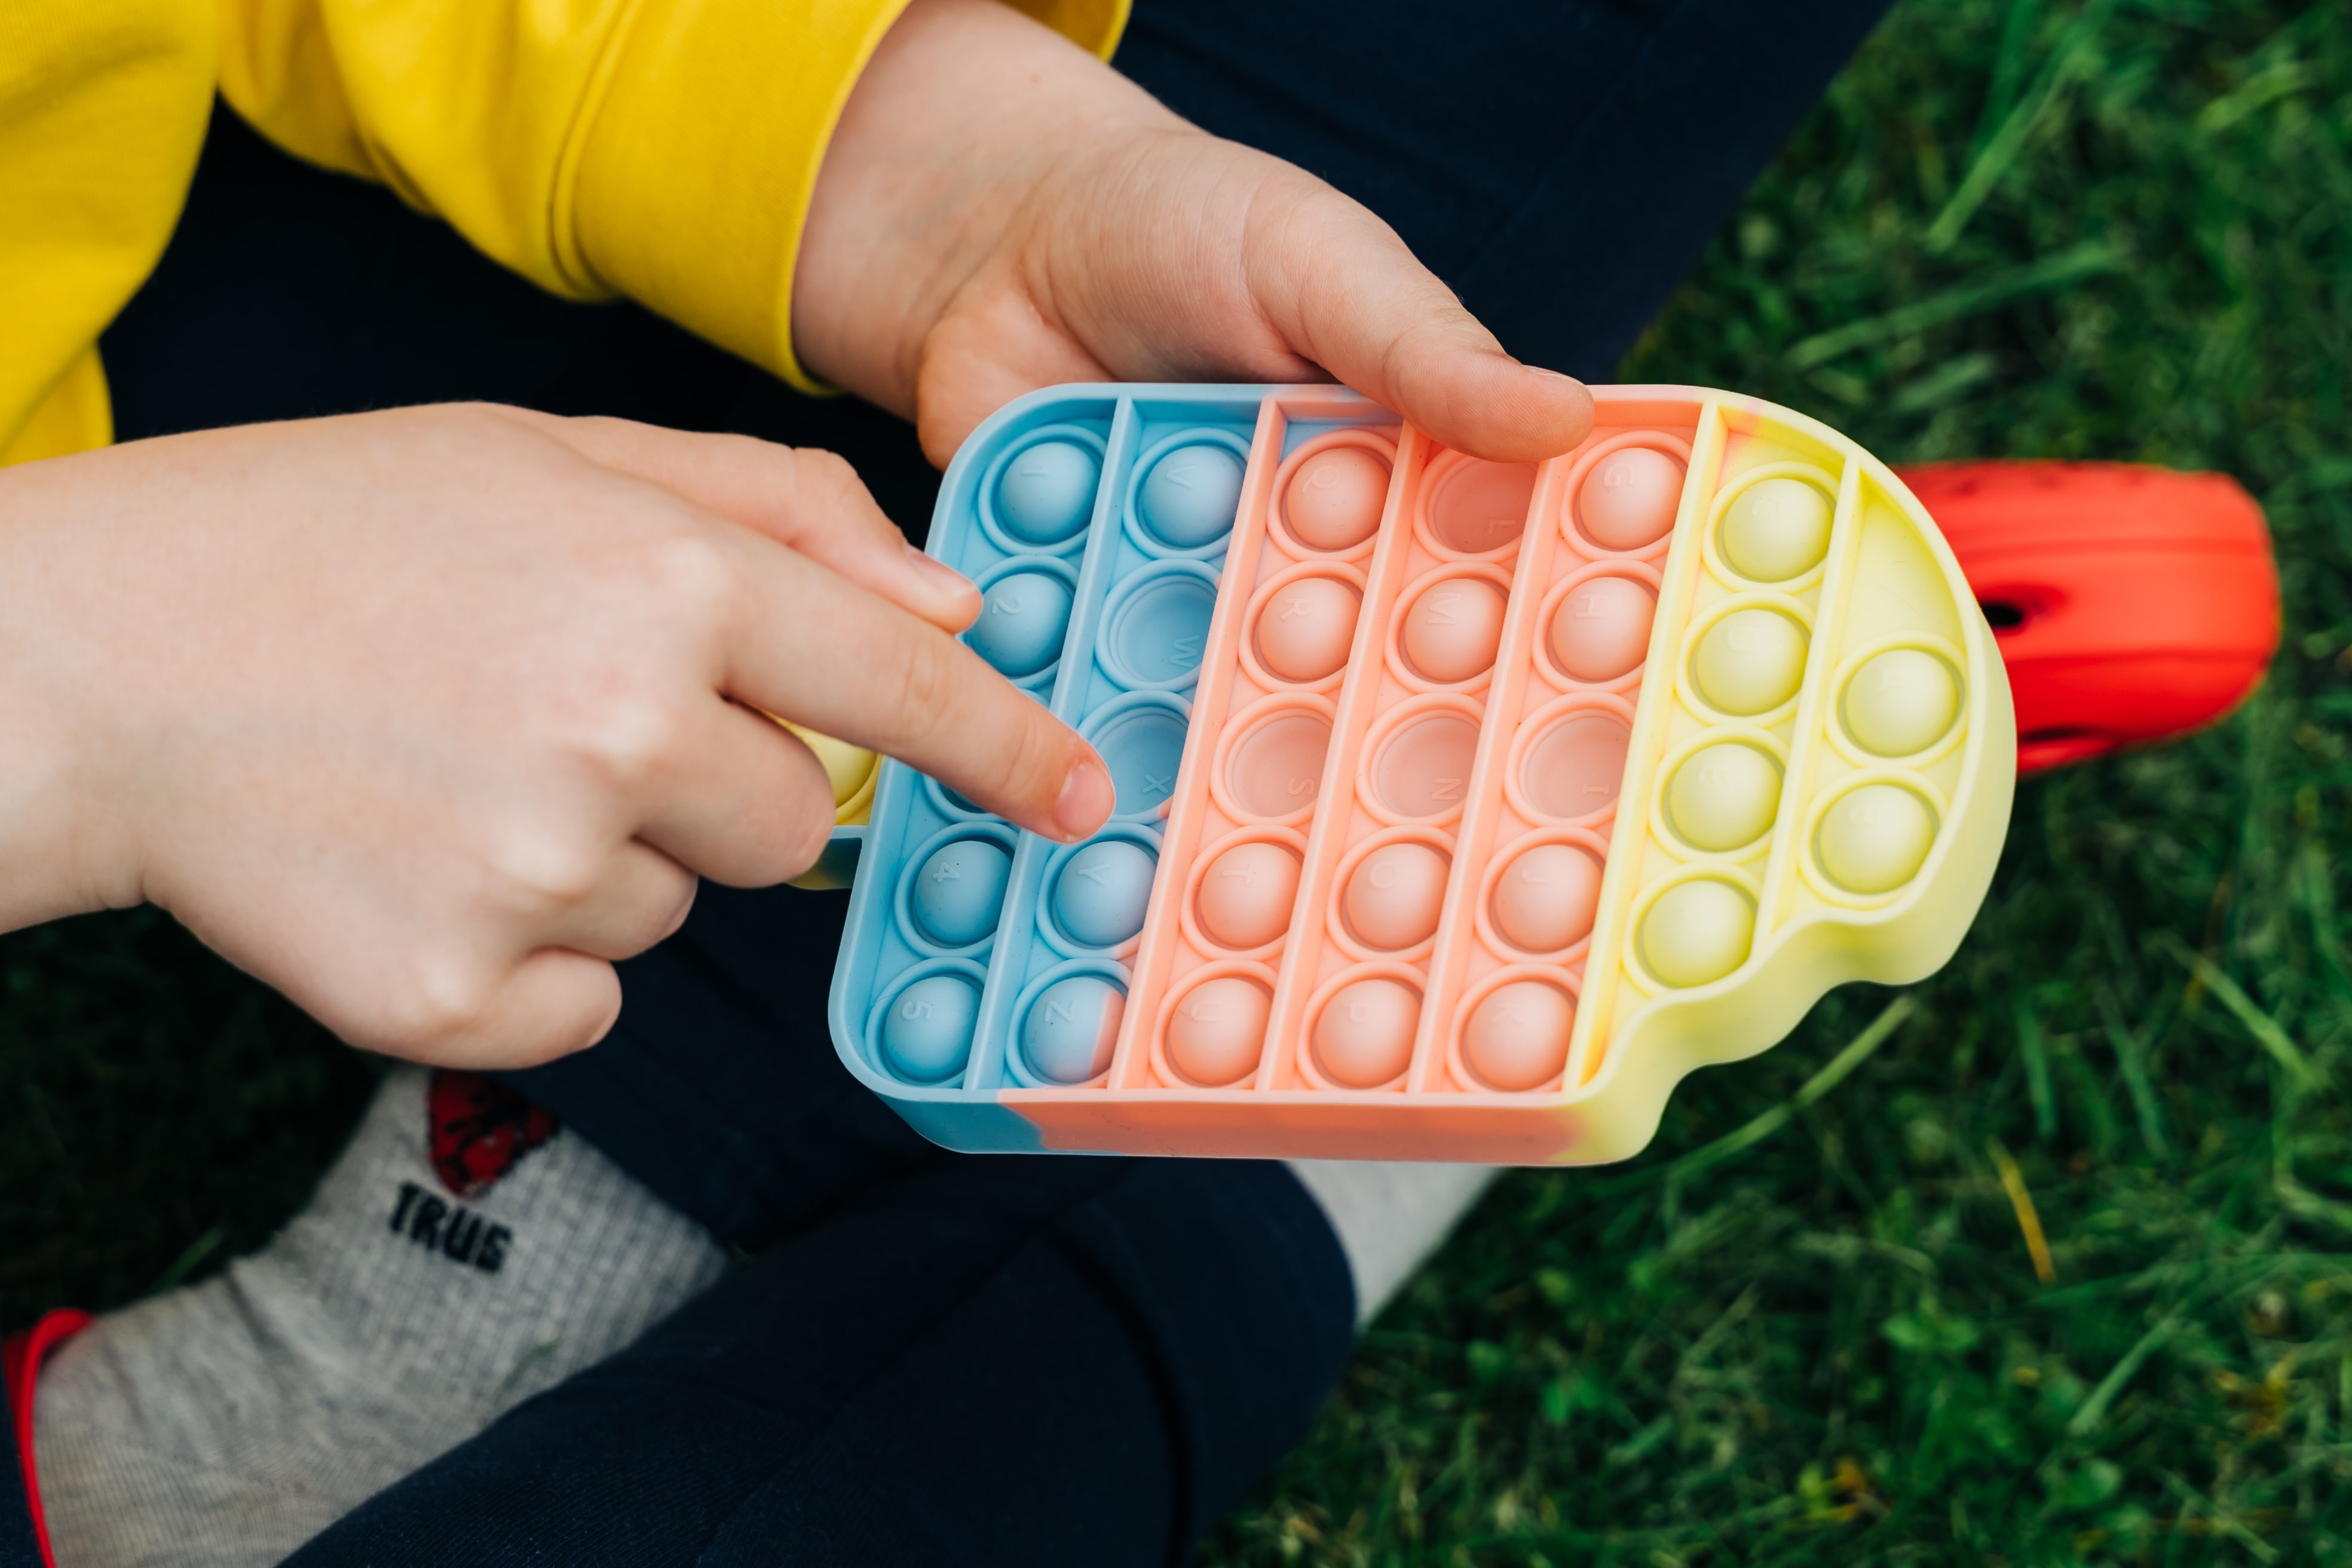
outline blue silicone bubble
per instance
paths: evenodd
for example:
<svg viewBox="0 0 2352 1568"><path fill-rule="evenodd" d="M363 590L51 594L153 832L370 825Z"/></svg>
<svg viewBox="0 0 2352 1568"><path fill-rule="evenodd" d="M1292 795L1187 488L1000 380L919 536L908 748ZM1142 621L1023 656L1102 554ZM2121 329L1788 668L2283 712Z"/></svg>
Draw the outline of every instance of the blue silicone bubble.
<svg viewBox="0 0 2352 1568"><path fill-rule="evenodd" d="M1056 575L1024 572L1006 575L986 589L981 616L965 635L966 642L997 670L1016 680L1034 674L1052 665L1059 656L1068 626L1073 598L1070 587Z"/></svg>
<svg viewBox="0 0 2352 1568"><path fill-rule="evenodd" d="M1170 687L1187 685L1197 677L1218 593L1213 574L1184 564L1138 577L1124 584L1106 615L1099 647L1106 670L1123 684Z"/></svg>
<svg viewBox="0 0 2352 1568"><path fill-rule="evenodd" d="M1086 447L1068 441L1046 439L1021 450L1013 458L1000 479L995 502L997 519L1007 533L1030 543L1052 546L1071 538L1088 521L1099 476L1099 460Z"/></svg>
<svg viewBox="0 0 2352 1568"><path fill-rule="evenodd" d="M1063 931L1073 941L1085 946L1113 947L1138 934L1142 928L1157 865L1154 855L1130 839L1112 838L1089 845L1067 860L1056 880L1053 896L1053 915Z"/></svg>
<svg viewBox="0 0 2352 1568"><path fill-rule="evenodd" d="M1137 500L1137 513L1145 529L1165 543L1181 550L1206 545L1231 529L1235 520L1244 470L1242 458L1222 444L1201 443L1175 447L1158 461L1143 484Z"/></svg>
<svg viewBox="0 0 2352 1568"><path fill-rule="evenodd" d="M1125 993L1108 980L1095 974L1076 974L1048 986L1033 1004L1022 1027L1022 1047L1026 1063L1036 1075L1053 1083L1077 1084L1097 1077L1108 1064Z"/></svg>
<svg viewBox="0 0 2352 1568"><path fill-rule="evenodd" d="M922 935L940 947L958 948L978 942L996 929L1010 873L1010 858L1002 847L985 839L961 839L941 847L926 860L908 890L908 905Z"/></svg>
<svg viewBox="0 0 2352 1568"><path fill-rule="evenodd" d="M961 1075L969 1057L980 1001L979 990L968 978L952 973L929 975L908 985L893 999L881 1028L882 1049L891 1070L902 1079L919 1083L938 1083Z"/></svg>
<svg viewBox="0 0 2352 1568"><path fill-rule="evenodd" d="M1114 787L1116 816L1137 819L1158 815L1173 792L1183 749L1187 721L1181 711L1155 705L1131 707L1103 721L1089 738L1109 772Z"/></svg>

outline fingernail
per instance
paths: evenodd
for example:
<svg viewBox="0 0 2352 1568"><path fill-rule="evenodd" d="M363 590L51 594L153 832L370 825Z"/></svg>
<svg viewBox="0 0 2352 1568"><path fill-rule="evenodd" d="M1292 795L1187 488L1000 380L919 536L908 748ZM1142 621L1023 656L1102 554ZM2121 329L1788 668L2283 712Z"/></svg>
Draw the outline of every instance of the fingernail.
<svg viewBox="0 0 2352 1568"><path fill-rule="evenodd" d="M1077 763L1068 773L1055 811L1055 822L1065 842L1075 842L1096 831L1109 816L1114 805L1113 785L1101 763L1089 756Z"/></svg>

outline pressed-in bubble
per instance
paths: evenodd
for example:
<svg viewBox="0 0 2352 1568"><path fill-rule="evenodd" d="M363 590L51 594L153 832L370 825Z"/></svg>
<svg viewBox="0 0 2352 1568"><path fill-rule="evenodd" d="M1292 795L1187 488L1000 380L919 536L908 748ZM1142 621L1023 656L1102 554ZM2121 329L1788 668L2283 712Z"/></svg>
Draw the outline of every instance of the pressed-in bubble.
<svg viewBox="0 0 2352 1568"><path fill-rule="evenodd" d="M1429 531L1440 544L1464 554L1496 551L1516 542L1524 531L1537 473L1533 466L1465 459L1440 475L1434 482L1428 507Z"/></svg>
<svg viewBox="0 0 2352 1568"><path fill-rule="evenodd" d="M1331 1080L1353 1088L1374 1088L1396 1079L1409 1066L1421 1003L1419 993L1396 980L1370 977L1345 986L1328 1002L1315 1026L1313 1046L1317 1066Z"/></svg>
<svg viewBox="0 0 2352 1568"><path fill-rule="evenodd" d="M1064 934L1083 946L1116 947L1139 933L1142 927L1157 867L1156 858L1142 846L1124 838L1109 838L1087 846L1063 864L1052 893L1055 920Z"/></svg>
<svg viewBox="0 0 2352 1568"><path fill-rule="evenodd" d="M1049 985L1034 1002L1022 1027L1022 1049L1029 1068L1039 1077L1058 1084L1080 1084L1100 1074L1109 1066L1126 999L1124 991L1101 976L1078 973Z"/></svg>
<svg viewBox="0 0 2352 1568"><path fill-rule="evenodd" d="M1159 458L1145 479L1137 497L1137 515L1146 531L1164 543L1182 550L1207 545L1229 531L1234 522L1244 476L1242 458L1222 444L1203 443L1178 447Z"/></svg>
<svg viewBox="0 0 2352 1568"><path fill-rule="evenodd" d="M1610 713L1573 712L1551 722L1523 752L1519 782L1522 794L1533 808L1549 817L1563 820L1581 818L1604 810L1615 802L1622 783L1631 731L1623 720Z"/></svg>
<svg viewBox="0 0 2352 1568"><path fill-rule="evenodd" d="M1406 613L1400 637L1406 663L1429 681L1451 684L1470 679L1492 668L1499 643L1506 607L1506 595L1492 584L1479 578L1454 578L1439 581L1416 595Z"/></svg>
<svg viewBox="0 0 2352 1568"><path fill-rule="evenodd" d="M1316 712L1285 709L1258 722L1234 745L1227 759L1226 786L1236 805L1255 817L1277 818L1291 816L1311 806L1319 785L1330 736L1330 721Z"/></svg>
<svg viewBox="0 0 2352 1568"><path fill-rule="evenodd" d="M1187 721L1181 713L1157 705L1131 707L1105 722L1090 738L1107 767L1114 786L1116 815L1128 817L1144 817L1159 813L1172 794L1181 763Z"/></svg>
<svg viewBox="0 0 2352 1568"><path fill-rule="evenodd" d="M922 935L940 947L956 948L978 942L996 929L1009 877L1010 857L1001 846L988 839L961 839L943 846L924 860L908 891L909 911Z"/></svg>
<svg viewBox="0 0 2352 1568"><path fill-rule="evenodd" d="M1769 829L1779 805L1782 773L1777 761L1752 745L1728 742L1703 747L1683 761L1669 782L1666 799L1667 815L1677 835L1696 847L1711 852L1727 852L1752 843Z"/></svg>
<svg viewBox="0 0 2352 1568"><path fill-rule="evenodd" d="M1308 458L1294 472L1285 489L1283 514L1293 535L1315 551L1349 550L1371 536L1378 527L1391 478L1391 468L1374 453L1358 446L1336 446Z"/></svg>
<svg viewBox="0 0 2352 1568"><path fill-rule="evenodd" d="M1164 571L1134 580L1105 615L1102 636L1108 664L1115 676L1128 681L1166 686L1181 685L1197 676L1216 601L1215 584L1189 571Z"/></svg>
<svg viewBox="0 0 2352 1568"><path fill-rule="evenodd" d="M1605 457L1587 474L1577 497L1577 518L1586 536L1610 550L1634 550L1656 542L1673 527L1684 480L1684 466L1662 452L1644 447L1627 447Z"/></svg>
<svg viewBox="0 0 2352 1568"><path fill-rule="evenodd" d="M1657 899L1644 918L1640 937L1643 960L1652 973L1669 986L1690 987L1708 984L1731 973L1748 959L1753 935L1755 908L1744 893L1723 881L1703 879L1677 884Z"/></svg>
<svg viewBox="0 0 2352 1568"><path fill-rule="evenodd" d="M1000 479L995 502L996 519L1009 534L1034 544L1053 545L1071 538L1086 524L1090 515L1099 474L1099 461L1089 448L1073 442L1046 439L1023 449L1010 461Z"/></svg>
<svg viewBox="0 0 2352 1568"><path fill-rule="evenodd" d="M1502 938L1529 954L1556 952L1584 938L1591 931L1596 913L1602 872L1601 865L1591 854L1570 845L1544 844L1524 850L1496 879L1489 912Z"/></svg>
<svg viewBox="0 0 2352 1568"><path fill-rule="evenodd" d="M974 1031L980 997L978 986L961 974L933 974L910 984L893 999L879 1033L886 1063L895 1075L911 1082L933 1084L961 1076L966 1065Z"/></svg>
<svg viewBox="0 0 2352 1568"><path fill-rule="evenodd" d="M1446 857L1427 844L1406 841L1385 845L1366 856L1354 868L1343 891L1342 912L1351 934L1367 946L1391 952L1412 948L1433 936L1443 910L1443 897L1450 864Z"/></svg>
<svg viewBox="0 0 2352 1568"><path fill-rule="evenodd" d="M1933 811L1916 793L1898 785L1877 784L1859 787L1827 809L1816 837L1822 865L1834 882L1853 892L1870 896L1893 890L1916 876L1934 840L1937 826Z"/></svg>
<svg viewBox="0 0 2352 1568"><path fill-rule="evenodd" d="M1758 582L1780 582L1801 575L1822 560L1830 535L1833 508L1831 497L1816 486L1793 478L1777 477L1759 481L1739 493L1727 509L1721 526L1720 548L1727 563L1743 575Z"/></svg>
<svg viewBox="0 0 2352 1568"><path fill-rule="evenodd" d="M1476 723L1451 710L1440 710L1404 722L1384 742L1372 767L1372 784L1382 805L1398 816L1416 819L1438 817L1460 808L1466 799L1477 738Z"/></svg>
<svg viewBox="0 0 2352 1568"><path fill-rule="evenodd" d="M1352 585L1334 578L1307 575L1275 591L1260 609L1255 630L1256 652L1265 668L1282 679L1301 682L1319 681L1338 671L1346 663L1360 608L1361 596Z"/></svg>
<svg viewBox="0 0 2352 1568"><path fill-rule="evenodd" d="M1285 846L1260 841L1238 845L1218 855L1204 873L1196 896L1195 916L1207 937L1231 950L1247 952L1274 942L1286 930L1295 902L1301 867L1298 857Z"/></svg>
<svg viewBox="0 0 2352 1568"><path fill-rule="evenodd" d="M1184 995L1172 1010L1164 1038L1168 1057L1179 1072L1195 1083L1211 1088L1230 1086L1255 1071L1260 1057L1271 1009L1271 996L1262 985L1243 976L1228 975L1204 981Z"/></svg>
<svg viewBox="0 0 2352 1568"><path fill-rule="evenodd" d="M1916 648L1894 648L1866 660L1851 679L1842 700L1846 730L1864 748L1882 756L1906 756L1923 750L1947 733L1958 710L1958 685L1946 661Z"/></svg>
<svg viewBox="0 0 2352 1568"><path fill-rule="evenodd" d="M1598 683L1616 679L1633 671L1645 658L1655 611L1655 596L1645 584L1624 577L1599 576L1580 584L1565 595L1554 612L1549 637L1549 650L1559 668L1576 679Z"/></svg>
<svg viewBox="0 0 2352 1568"><path fill-rule="evenodd" d="M1723 617L1702 637L1692 667L1699 695L1721 712L1741 716L1759 714L1780 705L1795 695L1802 678L1808 639L1806 632L1789 616L1769 609L1744 608Z"/></svg>
<svg viewBox="0 0 2352 1568"><path fill-rule="evenodd" d="M1575 1016L1574 1003L1559 987L1538 981L1517 981L1503 984L1481 1001L1465 1025L1463 1044L1465 1059L1479 1079L1495 1089L1511 1091L1528 1090L1557 1077L1564 1067Z"/></svg>
<svg viewBox="0 0 2352 1568"><path fill-rule="evenodd" d="M1010 678L1021 679L1046 668L1060 656L1072 608L1072 590L1060 577L1049 574L1026 572L1009 574L991 585L985 594L981 616L965 636L965 641L991 665Z"/></svg>

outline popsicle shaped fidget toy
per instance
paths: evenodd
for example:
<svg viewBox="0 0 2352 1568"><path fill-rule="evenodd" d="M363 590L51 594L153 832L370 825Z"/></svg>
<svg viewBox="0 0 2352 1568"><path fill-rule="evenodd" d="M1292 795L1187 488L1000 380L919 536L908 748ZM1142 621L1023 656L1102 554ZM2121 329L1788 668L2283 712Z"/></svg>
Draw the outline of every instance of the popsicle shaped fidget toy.
<svg viewBox="0 0 2352 1568"><path fill-rule="evenodd" d="M849 1067L926 1134L957 1148L1594 1163L1636 1152L1683 1073L1769 1047L1836 983L1916 979L1949 956L1982 899L2007 822L2016 746L2008 689L1990 629L1935 526L1890 470L1825 426L1752 399L1690 387L1599 387L1592 437L1540 465L1496 464L1443 448L1371 404L1333 388L1059 387L1013 404L972 436L947 474L929 548L980 583L985 608L966 641L1097 746L1116 786L1113 820L1088 843L1062 847L1015 830L896 763L881 766L831 1002L835 1043Z"/></svg>

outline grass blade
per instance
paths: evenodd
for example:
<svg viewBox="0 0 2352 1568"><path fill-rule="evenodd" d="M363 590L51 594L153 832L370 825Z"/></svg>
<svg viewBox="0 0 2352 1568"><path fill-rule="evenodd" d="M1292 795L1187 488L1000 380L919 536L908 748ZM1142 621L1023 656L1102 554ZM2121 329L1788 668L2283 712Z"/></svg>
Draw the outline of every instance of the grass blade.
<svg viewBox="0 0 2352 1568"><path fill-rule="evenodd" d="M1801 340L1789 351L1788 364L1799 372L1822 364L1853 350L1909 336L1927 329L1972 316L2031 295L2050 291L2117 268L2124 258L2120 247L2103 240L2091 240L1883 314Z"/></svg>

